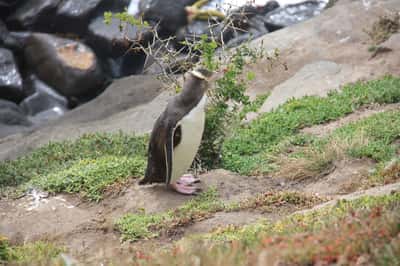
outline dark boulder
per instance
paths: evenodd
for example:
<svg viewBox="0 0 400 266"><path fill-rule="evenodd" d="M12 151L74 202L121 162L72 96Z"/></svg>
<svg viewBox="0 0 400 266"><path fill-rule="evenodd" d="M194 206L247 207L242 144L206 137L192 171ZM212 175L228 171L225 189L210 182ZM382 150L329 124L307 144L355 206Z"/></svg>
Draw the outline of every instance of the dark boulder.
<svg viewBox="0 0 400 266"><path fill-rule="evenodd" d="M56 37L48 34L34 33L28 39L26 43L25 54L25 58L29 66L40 79L54 88L64 96L78 96L90 94L94 94L101 89L104 82L104 79L96 57L92 50L87 46L77 41Z"/></svg>
<svg viewBox="0 0 400 266"><path fill-rule="evenodd" d="M0 48L0 98L9 100L17 102L21 101L24 96L23 89L22 79L17 67L14 57L10 50L2 48Z"/></svg>
<svg viewBox="0 0 400 266"><path fill-rule="evenodd" d="M144 60L144 56L140 49L134 48L135 43L138 45L147 43L151 37L146 33L147 29L134 26L128 25L121 31L119 21L115 19L108 25L105 24L102 16L96 18L90 23L88 33L86 37L86 41L90 46L94 48L96 53L103 62L104 63L104 67L113 78L116 78L139 73L142 69Z"/></svg>
<svg viewBox="0 0 400 266"><path fill-rule="evenodd" d="M0 46L7 48L14 51L20 51L22 47L21 43L9 32L6 26L2 20L0 20Z"/></svg>
<svg viewBox="0 0 400 266"><path fill-rule="evenodd" d="M86 42L94 48L96 52L102 56L118 57L124 54L131 46L133 40L139 40L142 32L139 28L134 26L128 25L121 31L119 20L113 19L110 25L105 24L103 16L99 16L90 22L88 34L86 37Z"/></svg>
<svg viewBox="0 0 400 266"><path fill-rule="evenodd" d="M196 20L191 23L185 27L180 29L177 33L177 46L179 50L179 43L186 40L192 43L199 41L202 35L206 35L210 37L212 36L214 40L218 43L225 43L229 41L234 36L233 33L234 32L233 28L216 21Z"/></svg>
<svg viewBox="0 0 400 266"><path fill-rule="evenodd" d="M77 34L84 34L87 29L91 15L95 13L103 0L88 0L84 1L80 0L65 0L59 4L56 12L57 18L57 29L61 30L64 32L73 32Z"/></svg>
<svg viewBox="0 0 400 266"><path fill-rule="evenodd" d="M27 126L31 126L32 124L19 107L19 106L12 102L0 99L0 126L3 125L14 125Z"/></svg>
<svg viewBox="0 0 400 266"><path fill-rule="evenodd" d="M27 118L19 107L19 106L12 102L0 99L0 139L8 135L14 134L20 132L26 131L28 129L32 126L32 122Z"/></svg>
<svg viewBox="0 0 400 266"><path fill-rule="evenodd" d="M34 75L30 75L25 82L25 85L29 87L33 92L30 96L26 97L20 104L20 108L21 107L25 114L32 116L45 111L50 110L55 110L56 118L64 114L68 106L68 102L66 98L59 94L46 84L40 80Z"/></svg>
<svg viewBox="0 0 400 266"><path fill-rule="evenodd" d="M142 0L139 6L140 11L143 15L143 19L149 23L154 26L158 25L158 32L161 37L165 37L170 36L175 34L177 30L187 25L188 23L187 14L184 7L194 4L197 0L151 0L153 1L146 0Z"/></svg>
<svg viewBox="0 0 400 266"><path fill-rule="evenodd" d="M261 15L264 15L280 7L279 3L278 2L273 0L268 2L263 6L257 6L257 13Z"/></svg>
<svg viewBox="0 0 400 266"><path fill-rule="evenodd" d="M25 1L22 5L18 7L14 14L9 17L7 21L13 30L32 30L49 32L54 28L55 22L55 11L60 0L28 0L30 1Z"/></svg>
<svg viewBox="0 0 400 266"><path fill-rule="evenodd" d="M21 1L22 0L0 0L0 17L3 18L7 17L14 12L17 6Z"/></svg>

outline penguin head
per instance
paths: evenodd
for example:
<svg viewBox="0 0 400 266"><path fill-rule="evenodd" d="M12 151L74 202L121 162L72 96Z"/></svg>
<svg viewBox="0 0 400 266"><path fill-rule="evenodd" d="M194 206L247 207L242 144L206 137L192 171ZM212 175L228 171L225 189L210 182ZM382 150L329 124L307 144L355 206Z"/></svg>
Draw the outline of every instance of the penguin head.
<svg viewBox="0 0 400 266"><path fill-rule="evenodd" d="M211 77L213 73L203 68L197 68L193 70L186 73L184 79L183 89L181 93L180 98L186 102L191 102L192 100L201 98L206 92L208 88L208 81L210 77Z"/></svg>
<svg viewBox="0 0 400 266"><path fill-rule="evenodd" d="M208 81L211 76L212 76L213 72L210 71L206 69L202 68L197 68L189 72L192 75L196 78L203 80Z"/></svg>

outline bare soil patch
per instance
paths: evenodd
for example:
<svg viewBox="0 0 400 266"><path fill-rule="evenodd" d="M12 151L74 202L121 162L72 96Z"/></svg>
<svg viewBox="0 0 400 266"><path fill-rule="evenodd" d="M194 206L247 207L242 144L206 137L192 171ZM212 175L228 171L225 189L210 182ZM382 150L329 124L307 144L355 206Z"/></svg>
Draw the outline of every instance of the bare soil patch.
<svg viewBox="0 0 400 266"><path fill-rule="evenodd" d="M132 256L132 250L169 245L173 240L177 240L185 234L185 229L180 229L155 240L145 240L133 243L121 243L119 233L114 231L114 221L125 213L143 210L147 213L162 212L172 208L176 208L192 198L169 191L164 185L146 186L139 186L135 180L125 190L116 195L109 195L99 203L85 202L73 195L61 194L54 196L50 196L36 192L16 200L6 199L0 200L0 235L4 235L10 239L11 243L18 244L40 240L50 241L67 248L69 257L85 265L92 264L107 263L112 258L127 262ZM216 187L223 201L234 201L246 198L271 189L280 187L277 181L266 177L243 177L224 170L216 170L205 174L200 177L202 181L201 186L205 189L209 187ZM218 225L250 223L262 216L258 213L251 213L247 212L223 213L217 214L208 221L203 221L196 225L190 226L188 232L207 232Z"/></svg>

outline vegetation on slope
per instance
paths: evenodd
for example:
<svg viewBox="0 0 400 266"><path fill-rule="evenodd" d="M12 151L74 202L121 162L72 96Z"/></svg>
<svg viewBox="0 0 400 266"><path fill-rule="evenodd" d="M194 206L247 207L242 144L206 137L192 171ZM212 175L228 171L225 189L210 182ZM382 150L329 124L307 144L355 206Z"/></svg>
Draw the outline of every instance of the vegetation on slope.
<svg viewBox="0 0 400 266"><path fill-rule="evenodd" d="M296 133L302 128L334 120L344 116L350 113L364 105L374 103L392 103L400 101L400 79L389 76L379 80L364 82L359 82L355 84L346 86L340 91L335 91L331 93L325 98L311 96L298 99L293 99L284 104L273 111L262 115L257 119L248 124L236 129L232 135L225 140L222 151L222 163L224 168L244 174L249 174L257 170L261 165L265 164L265 153L270 152L277 148L278 144Z"/></svg>
<svg viewBox="0 0 400 266"><path fill-rule="evenodd" d="M218 196L216 189L209 189L209 190L190 200L180 207L166 212L153 214L139 213L133 213L127 214L120 218L116 223L116 227L122 234L122 239L133 241L141 239L147 239L157 237L162 233L170 232L179 227L183 227L189 224L208 218L217 212L231 212L248 209L260 209L264 211L270 211L282 207L294 206L294 210L312 206L323 201L321 198L306 195L296 192L268 192L234 203L224 203Z"/></svg>
<svg viewBox="0 0 400 266"><path fill-rule="evenodd" d="M292 215L276 222L265 221L243 227L236 227L232 226L216 229L213 233L199 236L181 241L171 250L153 253L149 252L140 253L135 259L138 265L190 265L196 262L205 265L271 265L277 264L288 265L309 265L338 263L347 264L353 264L362 260L375 265L396 265L399 261L400 250L399 225L400 217L397 211L400 207L400 192L391 195L375 197L367 196L351 201L341 200L335 205L312 211Z"/></svg>
<svg viewBox="0 0 400 266"><path fill-rule="evenodd" d="M8 161L0 162L0 190L9 187L21 187L25 188L33 186L55 192L81 192L90 199L98 200L101 196L101 192L109 185L115 182L121 182L131 177L140 177L144 174L145 156L147 148L147 136L133 136L121 133L115 134L103 134L87 134L74 141L67 141L51 143L36 150L29 154L12 161Z"/></svg>
<svg viewBox="0 0 400 266"><path fill-rule="evenodd" d="M303 136L305 141L299 145L291 144L290 153L281 152L276 160L280 167L279 171L275 174L292 179L300 179L315 176L331 167L335 162L352 158L368 158L378 163L377 172L369 177L372 184L384 184L399 179L395 172L398 167L397 153L399 146L395 141L400 135L400 110L393 110L379 113L371 116L338 128L329 136L320 138L312 136ZM390 164L389 168L385 167Z"/></svg>
<svg viewBox="0 0 400 266"><path fill-rule="evenodd" d="M47 242L39 241L18 246L13 246L9 245L7 239L0 236L0 265L4 265L2 263L9 265L64 265L64 262L58 257L62 251L65 251L61 248L57 247L52 244Z"/></svg>

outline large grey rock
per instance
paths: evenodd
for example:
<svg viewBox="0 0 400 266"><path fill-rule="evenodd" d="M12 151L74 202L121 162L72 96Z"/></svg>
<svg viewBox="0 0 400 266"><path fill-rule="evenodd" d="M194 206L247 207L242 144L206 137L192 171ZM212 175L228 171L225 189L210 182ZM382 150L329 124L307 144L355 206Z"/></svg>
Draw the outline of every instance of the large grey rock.
<svg viewBox="0 0 400 266"><path fill-rule="evenodd" d="M270 95L260 109L260 112L268 112L292 98L300 98L306 96L326 96L329 91L337 89L345 82L348 81L353 71L351 67L347 65L340 65L330 61L316 61L301 68L294 76L275 87Z"/></svg>
<svg viewBox="0 0 400 266"><path fill-rule="evenodd" d="M90 17L97 11L100 5L103 0L88 0L84 1L78 0L64 0L58 5L56 13L57 17L58 29L62 29L62 31L68 31L76 33L83 34L86 32Z"/></svg>
<svg viewBox="0 0 400 266"><path fill-rule="evenodd" d="M6 141L0 140L0 160L7 158L14 158L32 149L48 143L50 141L58 141L68 139L74 139L86 133L105 132L117 132L122 131L128 133L142 134L150 131L155 121L164 108L171 97L171 93L165 90L160 82L154 76L130 76L113 82L102 94L92 101L82 105L67 113L57 121L52 122L29 134L9 136Z"/></svg>
<svg viewBox="0 0 400 266"><path fill-rule="evenodd" d="M20 104L21 107L25 114L35 117L41 113L48 111L46 114L46 120L52 120L58 118L66 112L68 108L68 102L66 98L59 94L46 84L44 83L35 76L31 75L25 82L30 88L33 92L30 96L26 97ZM43 121L43 119L40 120Z"/></svg>
<svg viewBox="0 0 400 266"><path fill-rule="evenodd" d="M26 43L25 54L25 58L31 68L40 79L48 84L63 95L68 96L78 96L90 94L95 95L102 87L104 80L101 69L98 63L96 56L90 48L82 43L72 40L56 37L48 34L34 33L28 39Z"/></svg>
<svg viewBox="0 0 400 266"><path fill-rule="evenodd" d="M271 97L259 112L269 111L286 99L306 91L308 86L315 88L314 92L320 91L321 96L325 94L327 89L341 86L359 80L368 80L380 77L385 74L400 75L400 42L395 41L396 33L384 44L388 49L372 58L372 53L367 50L373 44L365 30L370 29L375 21L392 10L400 9L400 2L396 0L387 0L370 2L370 6L366 6L360 1L343 0L337 2L333 7L325 10L318 16L303 22L263 36L251 42L250 47L263 50L272 53L277 49L279 53L279 60L272 63L268 58L261 59L247 68L254 73L256 78L249 83L247 92L249 96L254 97L261 94L272 93ZM315 70L310 78L305 71L300 71L304 67ZM318 65L325 68L324 75L318 75ZM294 76L301 85L293 81ZM251 119L258 115L252 114ZM327 60L331 63L321 63ZM279 95L281 90L284 95ZM335 75L335 67L338 71ZM303 77L297 73L302 73ZM292 84L292 88L287 87ZM274 99L278 103L273 103Z"/></svg>
<svg viewBox="0 0 400 266"><path fill-rule="evenodd" d="M0 139L8 135L23 131L28 129L32 124L31 122L25 115L19 107L19 106L12 102L3 100L0 99Z"/></svg>
<svg viewBox="0 0 400 266"><path fill-rule="evenodd" d="M19 102L24 96L22 88L22 80L15 61L13 55L9 49L0 48L0 98L7 99L12 101Z"/></svg>

